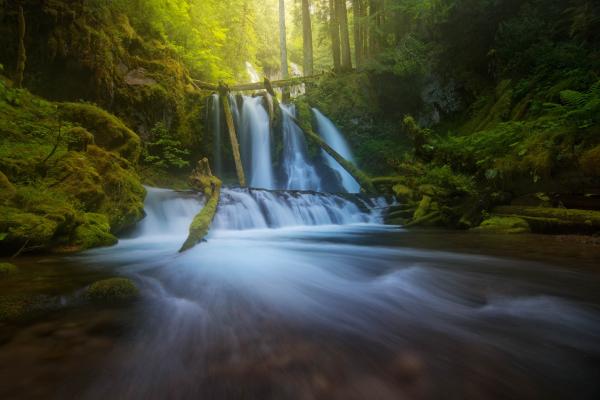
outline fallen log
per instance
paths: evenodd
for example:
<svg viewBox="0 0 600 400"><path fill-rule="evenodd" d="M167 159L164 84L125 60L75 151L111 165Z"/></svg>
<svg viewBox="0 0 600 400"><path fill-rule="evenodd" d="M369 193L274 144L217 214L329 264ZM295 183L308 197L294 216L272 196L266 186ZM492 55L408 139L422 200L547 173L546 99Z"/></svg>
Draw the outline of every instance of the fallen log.
<svg viewBox="0 0 600 400"><path fill-rule="evenodd" d="M246 186L246 182L240 152L239 142L238 141L234 123L227 92L228 92L227 87L222 84L219 88L221 103L223 107L227 127L230 139L239 185L243 187Z"/></svg>
<svg viewBox="0 0 600 400"><path fill-rule="evenodd" d="M220 195L221 181L211 173L208 160L205 158L198 162L198 166L190 178L190 184L195 188L203 192L207 200L201 211L195 216L190 225L188 237L178 252L185 251L193 247L197 244L203 241L208 232L215 215L219 201Z"/></svg>
<svg viewBox="0 0 600 400"><path fill-rule="evenodd" d="M371 180L367 175L354 165L343 157L323 140L322 138L313 131L310 123L304 123L295 117L291 116L292 119L308 138L314 142L332 157L357 181L361 187L361 191L369 193L374 193L376 192Z"/></svg>
<svg viewBox="0 0 600 400"><path fill-rule="evenodd" d="M271 91L275 88L280 88L299 85L305 83L319 79L323 75L321 74L303 77L296 77L283 80L270 81ZM244 91L269 90L264 81L262 82L257 82L241 84L230 86L227 87L228 91ZM220 89L220 85L209 83L196 80L192 80L197 88L205 90L212 90L216 91Z"/></svg>

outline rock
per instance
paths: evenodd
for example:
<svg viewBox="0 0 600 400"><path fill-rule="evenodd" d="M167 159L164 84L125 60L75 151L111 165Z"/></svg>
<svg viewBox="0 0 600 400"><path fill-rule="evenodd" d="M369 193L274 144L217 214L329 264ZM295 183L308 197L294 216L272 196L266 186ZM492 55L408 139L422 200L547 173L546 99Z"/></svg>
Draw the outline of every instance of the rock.
<svg viewBox="0 0 600 400"><path fill-rule="evenodd" d="M0 277L13 274L17 272L18 270L17 266L13 264L9 263L0 263Z"/></svg>
<svg viewBox="0 0 600 400"><path fill-rule="evenodd" d="M155 80L146 76L147 71L143 68L138 68L128 72L124 77L125 83L131 86L146 86L158 84Z"/></svg>
<svg viewBox="0 0 600 400"><path fill-rule="evenodd" d="M87 288L84 295L90 301L102 304L111 304L129 302L136 299L139 295L139 291L135 284L128 278L111 278L95 282Z"/></svg>
<svg viewBox="0 0 600 400"><path fill-rule="evenodd" d="M76 151L83 152L87 151L87 146L94 143L94 136L90 132L83 128L79 127L75 127L67 131L66 135L68 142L68 151Z"/></svg>
<svg viewBox="0 0 600 400"><path fill-rule="evenodd" d="M509 234L530 232L529 224L524 219L517 217L511 217L493 216L483 221L479 227L474 228L474 231L494 233L504 233Z"/></svg>
<svg viewBox="0 0 600 400"><path fill-rule="evenodd" d="M84 217L84 223L75 229L73 243L78 246L80 250L102 246L110 246L117 243L117 238L110 233L110 225L107 217L103 214L91 213L86 213Z"/></svg>

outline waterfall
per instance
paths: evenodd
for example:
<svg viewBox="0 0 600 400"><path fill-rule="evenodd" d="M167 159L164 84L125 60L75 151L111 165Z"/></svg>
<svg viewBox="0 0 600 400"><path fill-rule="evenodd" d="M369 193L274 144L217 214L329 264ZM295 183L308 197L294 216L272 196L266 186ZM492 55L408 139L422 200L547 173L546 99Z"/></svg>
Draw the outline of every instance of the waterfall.
<svg viewBox="0 0 600 400"><path fill-rule="evenodd" d="M294 122L291 117L295 115L295 107L292 105L285 105L281 104L283 143L283 157L282 164L286 180L279 186L283 189L304 190L322 191L321 181L315 168L309 160L307 154L307 148L304 135L300 128Z"/></svg>
<svg viewBox="0 0 600 400"><path fill-rule="evenodd" d="M244 161L244 166L248 179L249 185L254 188L275 189L271 157L271 147L269 118L267 112L262 104L263 97L256 97L244 96L241 118L241 144Z"/></svg>
<svg viewBox="0 0 600 400"><path fill-rule="evenodd" d="M297 226L336 225L359 223L381 223L380 211L383 199L364 200L356 197L355 201L336 195L306 192L257 190L253 189L230 189L224 188L221 193L220 203L210 231L277 228ZM165 189L146 187L147 193L144 206L146 215L133 234L137 239L160 241L167 240L182 241L187 234L190 222L203 205L199 196L193 193L177 192Z"/></svg>
<svg viewBox="0 0 600 400"><path fill-rule="evenodd" d="M221 117L221 109L219 95L213 94L210 98L209 108L210 112L210 119L209 117L210 128L213 133L213 142L214 164L215 173L219 176L222 176L223 171L222 150L222 140Z"/></svg>
<svg viewBox="0 0 600 400"><path fill-rule="evenodd" d="M258 73L251 63L247 61L246 60L245 66L246 64L246 70L251 80L251 82L260 82L260 77Z"/></svg>
<svg viewBox="0 0 600 400"><path fill-rule="evenodd" d="M330 146L343 157L354 164L353 156L349 146L343 136L331 121L326 117L317 109L312 109L316 119L318 128L318 132L328 145ZM350 193L358 193L360 190L360 186L352 176L332 157L324 151L322 151L323 156L329 166L340 174L343 186L346 191Z"/></svg>

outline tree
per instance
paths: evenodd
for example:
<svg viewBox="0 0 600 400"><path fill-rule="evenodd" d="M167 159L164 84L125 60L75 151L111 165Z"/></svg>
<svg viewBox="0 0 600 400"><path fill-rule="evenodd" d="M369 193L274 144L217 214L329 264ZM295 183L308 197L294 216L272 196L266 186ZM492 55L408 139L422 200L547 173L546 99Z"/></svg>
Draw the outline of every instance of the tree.
<svg viewBox="0 0 600 400"><path fill-rule="evenodd" d="M286 41L286 30L285 17L286 19L285 10L285 0L279 0L279 22L280 44L281 68L281 76L283 80L288 78L287 50Z"/></svg>
<svg viewBox="0 0 600 400"><path fill-rule="evenodd" d="M340 57L340 34L338 18L336 8L337 10L337 0L329 0L329 9L330 15L329 24L331 39L332 53L334 69L335 71L339 71L341 66Z"/></svg>
<svg viewBox="0 0 600 400"><path fill-rule="evenodd" d="M350 44L348 22L346 0L337 0L336 10L338 15L338 19L341 43L341 69L347 71L352 69L351 53Z"/></svg>
<svg viewBox="0 0 600 400"><path fill-rule="evenodd" d="M353 18L354 38L355 58L356 68L360 67L364 61L365 56L364 49L365 51L364 44L365 39L364 36L365 32L364 25L364 6L363 0L353 0Z"/></svg>
<svg viewBox="0 0 600 400"><path fill-rule="evenodd" d="M15 79L15 84L18 88L22 87L25 66L27 57L26 56L26 49L24 43L25 36L26 30L26 24L24 14L23 6L19 4L18 9L18 49L16 70Z"/></svg>
<svg viewBox="0 0 600 400"><path fill-rule="evenodd" d="M312 32L310 12L310 7L309 0L302 0L302 15L303 37L303 71L305 76L313 75L313 57L312 36Z"/></svg>

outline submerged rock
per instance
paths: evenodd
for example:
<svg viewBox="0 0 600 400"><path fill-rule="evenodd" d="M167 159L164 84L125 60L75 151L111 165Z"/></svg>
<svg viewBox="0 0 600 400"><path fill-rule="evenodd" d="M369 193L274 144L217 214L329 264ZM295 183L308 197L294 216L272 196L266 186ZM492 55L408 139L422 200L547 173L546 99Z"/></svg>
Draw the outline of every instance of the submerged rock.
<svg viewBox="0 0 600 400"><path fill-rule="evenodd" d="M86 289L85 296L88 300L96 303L107 304L121 303L135 300L139 295L139 291L136 285L128 278L110 278L95 282Z"/></svg>

